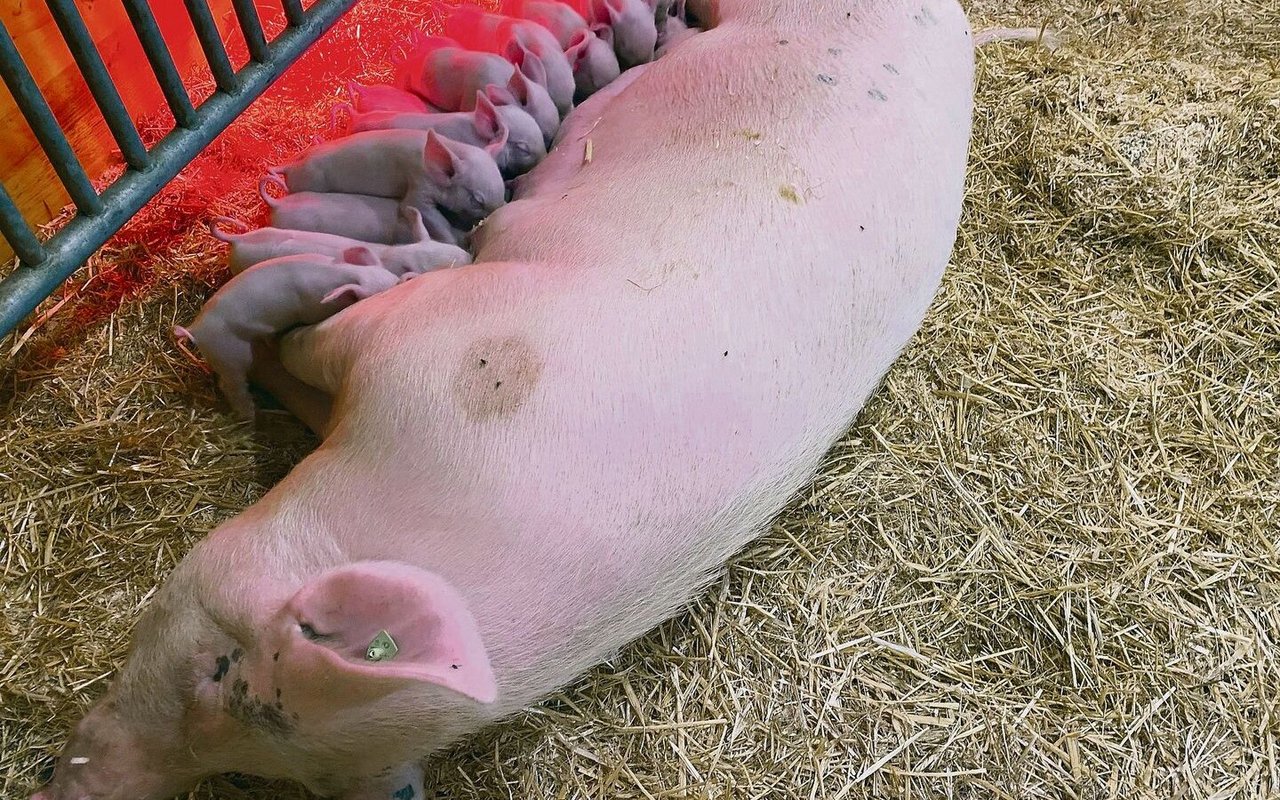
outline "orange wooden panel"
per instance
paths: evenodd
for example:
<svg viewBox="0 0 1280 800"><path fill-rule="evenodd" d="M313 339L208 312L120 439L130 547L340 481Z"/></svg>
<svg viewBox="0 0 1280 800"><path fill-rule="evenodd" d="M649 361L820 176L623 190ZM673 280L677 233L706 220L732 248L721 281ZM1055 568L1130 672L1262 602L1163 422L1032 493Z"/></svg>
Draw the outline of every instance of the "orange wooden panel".
<svg viewBox="0 0 1280 800"><path fill-rule="evenodd" d="M36 0L0 0L0 20L6 26L87 173L94 179L121 162L119 152L45 4ZM0 176L26 219L34 226L50 221L70 201L8 91L0 84ZM163 97L120 0L77 0L76 4L134 121L164 108ZM208 70L184 6L180 0L148 0L163 34L188 87L194 79L205 82ZM224 38L235 23L228 0L210 0ZM13 253L0 237L0 258L7 262ZM148 144L157 137L144 134Z"/></svg>

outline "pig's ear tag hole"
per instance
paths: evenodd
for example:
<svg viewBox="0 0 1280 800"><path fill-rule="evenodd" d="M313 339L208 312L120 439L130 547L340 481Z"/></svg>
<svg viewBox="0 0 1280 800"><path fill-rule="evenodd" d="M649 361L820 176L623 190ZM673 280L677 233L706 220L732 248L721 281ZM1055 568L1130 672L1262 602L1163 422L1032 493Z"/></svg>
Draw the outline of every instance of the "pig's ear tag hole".
<svg viewBox="0 0 1280 800"><path fill-rule="evenodd" d="M386 661L394 658L398 651L398 645L386 630L381 630L375 637L366 651L366 660L374 662Z"/></svg>

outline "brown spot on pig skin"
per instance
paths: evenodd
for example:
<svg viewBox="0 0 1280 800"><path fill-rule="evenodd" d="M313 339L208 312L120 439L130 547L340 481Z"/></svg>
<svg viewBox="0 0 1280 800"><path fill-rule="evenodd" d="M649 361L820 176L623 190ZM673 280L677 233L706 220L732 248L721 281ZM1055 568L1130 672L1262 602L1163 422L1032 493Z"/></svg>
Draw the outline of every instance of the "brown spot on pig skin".
<svg viewBox="0 0 1280 800"><path fill-rule="evenodd" d="M538 354L518 336L488 337L476 341L465 351L455 372L453 383L453 397L470 421L479 422L502 418L512 414L525 403L540 379L543 363Z"/></svg>
<svg viewBox="0 0 1280 800"><path fill-rule="evenodd" d="M779 195L785 200L794 204L799 205L804 204L795 187L788 185L782 185L779 190Z"/></svg>

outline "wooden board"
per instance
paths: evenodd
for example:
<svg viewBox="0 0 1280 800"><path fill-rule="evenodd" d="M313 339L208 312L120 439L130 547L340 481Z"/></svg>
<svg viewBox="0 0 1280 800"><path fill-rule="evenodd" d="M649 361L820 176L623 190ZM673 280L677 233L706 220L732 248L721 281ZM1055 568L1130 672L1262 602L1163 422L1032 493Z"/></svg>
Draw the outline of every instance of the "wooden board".
<svg viewBox="0 0 1280 800"><path fill-rule="evenodd" d="M94 179L121 162L119 151L44 3L37 0L0 0L0 20L6 27L89 176ZM7 89L0 83L0 178L33 228L55 218L70 200ZM77 5L134 122L164 108L163 97L120 0L77 0ZM189 86L192 77L207 75L207 67L183 3L178 0L150 0L150 5L176 63ZM211 0L210 4L225 39L235 24L228 0ZM0 236L0 258L7 264L13 253Z"/></svg>

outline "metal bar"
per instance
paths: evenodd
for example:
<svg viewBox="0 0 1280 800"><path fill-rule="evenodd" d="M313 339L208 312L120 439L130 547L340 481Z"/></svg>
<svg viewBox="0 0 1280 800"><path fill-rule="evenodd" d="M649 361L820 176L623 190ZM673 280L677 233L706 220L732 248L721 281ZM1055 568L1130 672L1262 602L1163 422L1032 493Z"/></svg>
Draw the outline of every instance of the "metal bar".
<svg viewBox="0 0 1280 800"><path fill-rule="evenodd" d="M71 198L81 213L92 216L101 213L103 206L80 163L28 69L6 27L0 23L0 73L9 90Z"/></svg>
<svg viewBox="0 0 1280 800"><path fill-rule="evenodd" d="M289 27L296 27L302 24L305 19L305 13L300 0L282 0L282 4Z"/></svg>
<svg viewBox="0 0 1280 800"><path fill-rule="evenodd" d="M0 183L0 231L18 255L21 260L37 263L45 257L42 246L26 222L4 186Z"/></svg>
<svg viewBox="0 0 1280 800"><path fill-rule="evenodd" d="M218 88L225 93L234 93L238 87L238 82L224 46L218 29L209 7L207 0L185 0L185 4L197 36Z"/></svg>
<svg viewBox="0 0 1280 800"><path fill-rule="evenodd" d="M264 63L271 57L256 8L253 0L232 0L233 7L248 48L249 53L252 60L259 63Z"/></svg>
<svg viewBox="0 0 1280 800"><path fill-rule="evenodd" d="M12 331L38 304L72 274L113 234L179 172L341 16L358 0L320 0L309 9L303 25L288 29L272 43L271 58L265 63L251 63L239 72L242 89L237 94L216 93L195 112L199 124L193 128L177 128L151 149L153 168L144 172L128 171L102 194L105 212L97 217L77 216L44 244L44 260L25 259L14 272L0 281L0 337Z"/></svg>
<svg viewBox="0 0 1280 800"><path fill-rule="evenodd" d="M195 122L195 111L184 85L153 14L145 0L121 0L124 6L168 104L179 126L183 128L191 128Z"/></svg>
<svg viewBox="0 0 1280 800"><path fill-rule="evenodd" d="M80 14L72 0L46 0L46 4L85 80L127 164L134 169L146 169L148 165L147 152Z"/></svg>

